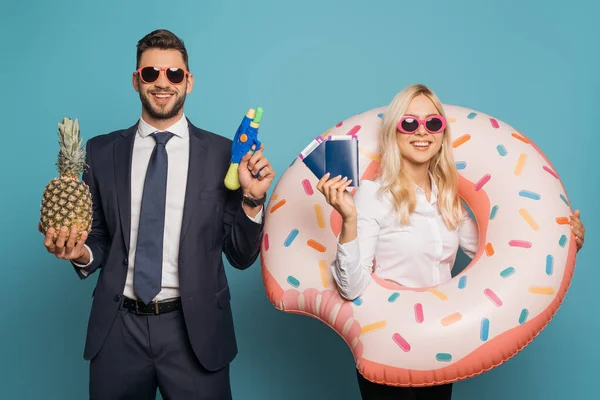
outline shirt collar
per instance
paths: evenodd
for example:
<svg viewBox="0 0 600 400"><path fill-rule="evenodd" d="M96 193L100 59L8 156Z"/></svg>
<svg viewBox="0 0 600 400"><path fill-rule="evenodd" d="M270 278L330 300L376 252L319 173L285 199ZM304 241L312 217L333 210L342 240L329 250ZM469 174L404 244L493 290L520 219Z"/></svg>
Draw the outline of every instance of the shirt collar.
<svg viewBox="0 0 600 400"><path fill-rule="evenodd" d="M188 126L187 118L183 115L176 123L162 131L168 131L181 138L187 137L189 133ZM138 134L143 138L144 138L155 132L158 132L159 130L148 123L141 117L138 126Z"/></svg>
<svg viewBox="0 0 600 400"><path fill-rule="evenodd" d="M433 176L429 170L428 172L432 188L431 190L430 203L434 205L437 201L438 192L438 188L433 177ZM418 195L419 194L425 196L425 192L419 185L415 184L416 190Z"/></svg>

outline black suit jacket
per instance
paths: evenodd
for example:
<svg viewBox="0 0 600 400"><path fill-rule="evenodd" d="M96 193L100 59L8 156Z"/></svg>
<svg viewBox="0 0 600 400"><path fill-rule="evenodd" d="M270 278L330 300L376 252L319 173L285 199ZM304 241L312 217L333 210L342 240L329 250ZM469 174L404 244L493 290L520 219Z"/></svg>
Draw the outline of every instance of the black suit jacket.
<svg viewBox="0 0 600 400"><path fill-rule="evenodd" d="M253 264L259 254L263 225L250 220L241 207L241 192L227 190L222 183L229 166L232 141L216 134L197 128L188 119L190 154L179 253L178 272L183 311L191 345L198 360L207 370L217 370L229 364L238 353L230 304L230 293L222 259L222 253L235 268L244 269ZM130 180L133 145L137 130L137 124L127 129L98 136L88 140L86 147L87 168L82 179L90 187L93 203L93 226L86 242L94 256L88 276L99 270L99 276L94 292L84 354L86 360L92 359L100 350L112 325L121 303L127 274L130 233ZM79 267L75 266L75 270L83 280Z"/></svg>

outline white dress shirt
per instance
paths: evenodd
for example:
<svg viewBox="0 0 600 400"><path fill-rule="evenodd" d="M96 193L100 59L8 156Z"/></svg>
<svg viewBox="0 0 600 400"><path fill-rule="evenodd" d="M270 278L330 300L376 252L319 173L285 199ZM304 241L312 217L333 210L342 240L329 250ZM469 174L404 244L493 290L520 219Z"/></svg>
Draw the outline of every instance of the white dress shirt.
<svg viewBox="0 0 600 400"><path fill-rule="evenodd" d="M189 130L186 116L183 117L165 130L175 134L166 144L168 156L168 170L163 249L162 288L154 300L158 301L179 296L178 256L179 252L179 243L182 223L189 159ZM155 132L159 131L140 118L134 142L131 173L131 223L127 278L123 294L131 299L137 299L133 286L136 248L141 204L147 167L156 142L150 135ZM263 208L254 218L247 216L256 223L262 223ZM90 264L84 265L74 264L82 268L83 274L87 273L85 269L90 265L94 256L88 246L90 254Z"/></svg>
<svg viewBox="0 0 600 400"><path fill-rule="evenodd" d="M416 186L416 207L410 218L410 224L401 225L393 207L390 193L384 193L379 197L378 190L382 185L377 181L362 181L354 197L357 211L357 220L358 236L353 241L342 244L338 241L336 258L331 266L334 278L343 297L352 300L362 295L370 282L372 271L381 278L393 281L407 287L425 287L437 285L451 279L451 269L455 261L459 245L471 259L478 248L478 233L476 223L466 214L464 219L456 230L449 230L445 225L437 205L438 188L431 178L432 189L429 202L422 188Z"/></svg>

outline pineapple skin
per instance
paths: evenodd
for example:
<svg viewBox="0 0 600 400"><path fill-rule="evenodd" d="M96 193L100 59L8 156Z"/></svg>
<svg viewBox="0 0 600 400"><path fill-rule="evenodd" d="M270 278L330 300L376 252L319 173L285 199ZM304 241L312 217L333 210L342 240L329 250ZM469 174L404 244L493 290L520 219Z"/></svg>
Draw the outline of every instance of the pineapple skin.
<svg viewBox="0 0 600 400"><path fill-rule="evenodd" d="M59 231L62 226L69 228L69 235L72 228L77 226L78 232L77 240L79 240L82 232L90 232L92 223L92 200L89 188L85 182L69 177L60 177L54 179L47 184L43 194L41 208L40 212L41 216L41 225L43 233L46 234L49 228L54 228L55 232L53 236L53 241L56 241Z"/></svg>

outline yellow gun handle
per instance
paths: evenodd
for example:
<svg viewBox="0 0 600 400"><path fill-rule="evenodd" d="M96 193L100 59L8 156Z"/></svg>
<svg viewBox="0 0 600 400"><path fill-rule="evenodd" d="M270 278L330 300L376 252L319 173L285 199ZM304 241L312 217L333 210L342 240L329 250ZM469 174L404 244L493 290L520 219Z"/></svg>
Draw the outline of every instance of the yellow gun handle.
<svg viewBox="0 0 600 400"><path fill-rule="evenodd" d="M228 171L224 180L224 185L230 190L237 190L240 186L239 178L238 173L238 168L239 164L237 163L231 163L229 167Z"/></svg>

